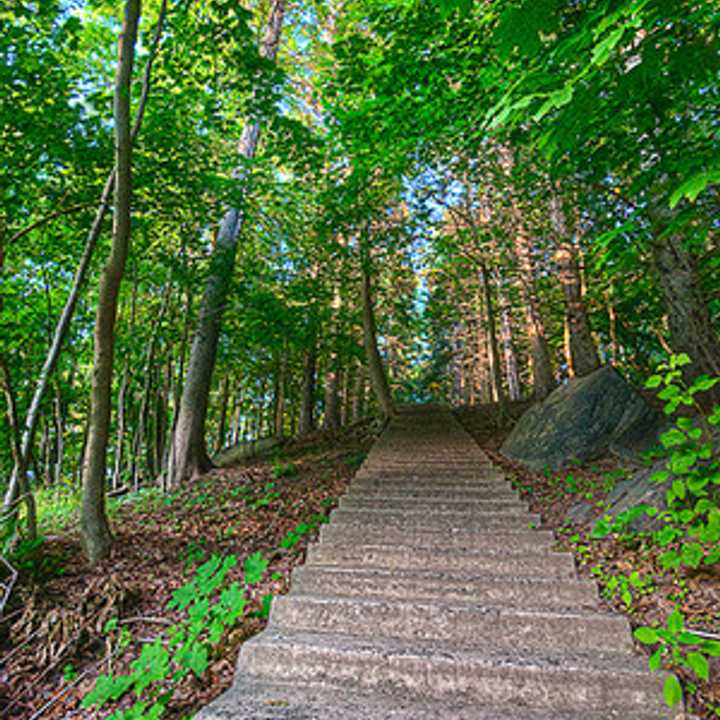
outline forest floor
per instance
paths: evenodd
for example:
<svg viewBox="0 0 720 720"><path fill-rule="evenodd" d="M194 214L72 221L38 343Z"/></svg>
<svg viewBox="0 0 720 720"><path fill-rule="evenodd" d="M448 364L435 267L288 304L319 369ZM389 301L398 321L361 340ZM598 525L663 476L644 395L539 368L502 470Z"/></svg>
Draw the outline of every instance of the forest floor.
<svg viewBox="0 0 720 720"><path fill-rule="evenodd" d="M0 628L0 717L24 719L94 718L108 714L79 708L81 699L91 690L98 674L125 672L142 647L179 619L178 612L165 609L174 591L191 579L197 567L213 555L238 557L234 579L239 579L244 560L259 551L270 563L261 582L253 586L244 615L218 647L201 682L190 676L175 690L167 718L187 717L230 685L240 644L265 626L262 598L287 592L291 570L303 561L308 543L317 535L317 525L334 507L371 445L378 427L367 421L334 436L320 434L288 443L265 457L216 471L170 495L151 489L113 502L111 519L116 537L111 559L93 570L84 562L75 522L52 530L43 543L24 559L22 575ZM293 544L282 541L299 528L316 527L313 531L293 535Z"/></svg>
<svg viewBox="0 0 720 720"><path fill-rule="evenodd" d="M595 520L603 515L604 502L618 481L626 477L632 469L612 455L556 473L536 473L502 455L499 450L511 428L511 423L499 431L496 421L496 409L493 405L460 409L458 418L496 465L502 468L533 512L540 514L543 528L553 530L558 538L558 549L572 551L581 577L595 579L600 586L602 606L625 615L634 629L640 625L663 626L675 607L679 606L686 619L686 628L709 633L720 640L720 568L702 566L696 571L686 568L677 572L663 570L657 557L665 550L638 536L610 536L600 541L589 537ZM710 682L701 682L687 668L671 667L683 682L688 710L694 718L720 718L720 658L710 658ZM568 519L568 511L580 502L591 504L595 509L594 519L584 524L574 523ZM649 656L653 649L636 641L637 651ZM510 412L516 419L526 406L520 404Z"/></svg>

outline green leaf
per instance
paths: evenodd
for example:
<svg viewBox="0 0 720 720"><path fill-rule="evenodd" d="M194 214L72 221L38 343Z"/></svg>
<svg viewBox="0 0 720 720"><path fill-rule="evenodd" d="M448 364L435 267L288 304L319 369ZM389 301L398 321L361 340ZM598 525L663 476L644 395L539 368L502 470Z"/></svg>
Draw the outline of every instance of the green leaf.
<svg viewBox="0 0 720 720"><path fill-rule="evenodd" d="M681 557L682 563L690 567L695 568L699 567L703 557L703 551L701 546L697 543L689 543L682 546Z"/></svg>
<svg viewBox="0 0 720 720"><path fill-rule="evenodd" d="M660 435L661 444L666 448L670 448L680 446L687 442L687 437L682 431L676 428L673 428Z"/></svg>
<svg viewBox="0 0 720 720"><path fill-rule="evenodd" d="M663 694L666 704L671 707L676 705L683 699L682 689L676 675L669 675L665 681L663 689Z"/></svg>
<svg viewBox="0 0 720 720"><path fill-rule="evenodd" d="M654 672L655 672L661 669L662 665L663 647L661 646L650 656L649 661L649 669Z"/></svg>
<svg viewBox="0 0 720 720"><path fill-rule="evenodd" d="M654 389L659 387L662 383L662 376L658 375L654 375L649 378L645 383L645 387L648 389Z"/></svg>
<svg viewBox="0 0 720 720"><path fill-rule="evenodd" d="M678 633L683 630L684 626L684 618L682 614L679 610L675 609L668 617L666 624L668 630L672 633Z"/></svg>
<svg viewBox="0 0 720 720"><path fill-rule="evenodd" d="M612 51L618 44L622 38L626 28L624 26L615 30L611 33L602 41L595 46L592 53L592 63L599 66L605 63L609 57Z"/></svg>
<svg viewBox="0 0 720 720"><path fill-rule="evenodd" d="M190 652L186 659L186 664L188 668L194 672L196 676L200 677L206 670L208 666L208 649L198 643L192 647Z"/></svg>
<svg viewBox="0 0 720 720"><path fill-rule="evenodd" d="M659 640L656 629L646 626L641 626L636 629L633 634L636 639L641 643L647 645L655 645Z"/></svg>
<svg viewBox="0 0 720 720"><path fill-rule="evenodd" d="M684 197L694 202L701 193L710 185L720 182L720 167L706 171L698 172L687 179L675 190L670 199L670 205L671 209L675 208Z"/></svg>
<svg viewBox="0 0 720 720"><path fill-rule="evenodd" d="M686 656L686 660L688 664L695 673L701 680L708 681L709 677L709 664L707 658L699 652L691 651Z"/></svg>
<svg viewBox="0 0 720 720"><path fill-rule="evenodd" d="M244 564L244 582L249 585L257 584L262 578L269 565L269 561L263 557L262 553L258 551L247 558Z"/></svg>

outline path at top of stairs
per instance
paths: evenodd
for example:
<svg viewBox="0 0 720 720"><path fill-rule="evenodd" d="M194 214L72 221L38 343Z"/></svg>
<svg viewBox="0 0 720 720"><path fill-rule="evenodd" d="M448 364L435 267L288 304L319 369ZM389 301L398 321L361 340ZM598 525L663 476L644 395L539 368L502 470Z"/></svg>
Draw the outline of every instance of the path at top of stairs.
<svg viewBox="0 0 720 720"><path fill-rule="evenodd" d="M302 566L294 571L290 593L275 600L267 629L243 645L238 662L235 686L196 716L200 720L657 720L683 717L665 707L662 700L663 675L649 673L645 661L634 653L627 620L599 611L595 583L578 579L571 555L553 552L553 534L531 529L539 522L447 409L419 407L401 411L378 440Z"/></svg>

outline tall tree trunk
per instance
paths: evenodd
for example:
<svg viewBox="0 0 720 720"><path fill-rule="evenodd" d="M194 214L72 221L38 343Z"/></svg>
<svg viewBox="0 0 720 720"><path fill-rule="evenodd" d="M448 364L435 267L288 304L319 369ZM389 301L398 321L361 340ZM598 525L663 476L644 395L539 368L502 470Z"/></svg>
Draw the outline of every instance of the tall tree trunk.
<svg viewBox="0 0 720 720"><path fill-rule="evenodd" d="M502 281L498 276L496 280L500 304L501 320L501 334L506 373L508 384L508 396L511 401L518 401L521 397L521 389L519 372L517 358L514 346L509 304L502 287Z"/></svg>
<svg viewBox="0 0 720 720"><path fill-rule="evenodd" d="M70 291L53 333L51 345L39 375L25 420L21 443L21 453L22 465L27 468L32 448L33 441L42 406L42 402L54 372L76 308L103 224L113 194L116 177L115 167L106 180L94 218L88 233L82 255L74 276ZM167 0L162 0L155 32L143 75L143 86L135 117L130 140L135 141L140 132L151 87L151 78L153 65L161 39L166 15ZM13 470L3 504L5 510L12 505L17 491L19 481L18 464Z"/></svg>
<svg viewBox="0 0 720 720"><path fill-rule="evenodd" d="M371 282L370 273L365 262L362 268L362 305L363 335L367 366L374 392L382 413L386 417L392 417L394 413L394 406L385 369L377 346L377 334L371 292Z"/></svg>
<svg viewBox="0 0 720 720"><path fill-rule="evenodd" d="M352 395L351 422L355 423L362 419L364 410L364 403L366 376L366 371L364 365L358 365L355 376L355 380Z"/></svg>
<svg viewBox="0 0 720 720"><path fill-rule="evenodd" d="M118 409L114 461L114 466L112 483L112 487L115 491L120 488L122 483L122 466L125 437L126 398L129 382L129 369L127 360L123 369L117 404Z"/></svg>
<svg viewBox="0 0 720 720"><path fill-rule="evenodd" d="M591 332L587 310L582 293L582 284L576 248L570 235L560 198L553 193L550 202L550 216L556 240L556 253L555 258L558 266L559 276L565 299L566 318L568 331L568 346L570 358L570 367L573 375L583 377L597 370L601 365L598 353Z"/></svg>
<svg viewBox="0 0 720 720"><path fill-rule="evenodd" d="M303 375L301 407L298 432L301 436L312 432L315 428L315 419L314 415L315 403L316 368L317 362L315 341L312 346L305 351L303 361Z"/></svg>
<svg viewBox="0 0 720 720"><path fill-rule="evenodd" d="M514 249L518 264L522 292L525 305L527 328L532 360L533 388L536 399L541 400L548 396L555 386L555 382L545 330L537 294L530 241L522 220L519 216L519 209L516 209L515 218L516 222L515 227Z"/></svg>
<svg viewBox="0 0 720 720"><path fill-rule="evenodd" d="M219 415L217 436L215 446L215 452L219 453L224 446L226 433L229 398L229 393L230 379L229 374L226 374L222 381L221 390L221 399Z"/></svg>
<svg viewBox="0 0 720 720"><path fill-rule="evenodd" d="M117 300L129 250L131 231L131 171L132 151L130 99L133 63L142 0L127 0L120 40L114 99L115 147L115 160L116 176L114 198L113 238L110 256L100 281L94 337L95 341L94 362L91 396L89 437L83 466L81 527L83 546L92 565L109 556L112 538L105 508L106 463L111 411L111 392Z"/></svg>
<svg viewBox="0 0 720 720"><path fill-rule="evenodd" d="M670 344L675 354L686 353L693 361L683 368L684 379L689 383L702 374L713 376L720 375L720 340L711 320L707 302L703 293L695 257L686 248L680 235L668 231L675 214L667 205L664 194L660 192L649 208L653 232L652 253L653 261L663 294L670 336ZM699 395L698 399L708 404L720 402L720 385L710 391Z"/></svg>
<svg viewBox="0 0 720 720"><path fill-rule="evenodd" d="M684 374L688 383L703 373L713 376L720 375L720 341L711 321L707 303L702 292L699 274L693 256L684 247L682 238L678 236L669 236L655 240L653 244L653 261L658 274L667 312L671 346L675 353L686 353L693 362L684 368ZM716 387L714 397L720 400L720 390Z"/></svg>
<svg viewBox="0 0 720 720"><path fill-rule="evenodd" d="M285 396L286 392L286 358L284 350L277 363L273 409L273 418L274 436L279 439L283 438L285 434L285 408L286 400Z"/></svg>
<svg viewBox="0 0 720 720"><path fill-rule="evenodd" d="M212 465L206 451L205 429L211 383L216 360L222 318L234 268L238 238L244 222L243 209L231 208L225 214L220 225L191 351L178 419L173 438L174 469L168 483L173 486L206 472ZM260 56L273 63L277 55L285 12L286 0L274 0L260 49ZM246 123L237 151L243 161L252 160L255 156L261 130L260 121ZM243 190L248 180L244 163L235 175L239 189Z"/></svg>
<svg viewBox="0 0 720 720"><path fill-rule="evenodd" d="M501 362L497 334L497 325L495 308L490 285L490 278L485 264L481 264L481 278L487 322L488 336L488 346L490 361L490 373L494 397L499 405L498 422L502 424L506 411L506 401L503 387Z"/></svg>
<svg viewBox="0 0 720 720"><path fill-rule="evenodd" d="M339 387L339 374L337 366L337 357L334 351L330 358L327 370L325 375L324 398L324 420L323 427L334 432L340 428Z"/></svg>

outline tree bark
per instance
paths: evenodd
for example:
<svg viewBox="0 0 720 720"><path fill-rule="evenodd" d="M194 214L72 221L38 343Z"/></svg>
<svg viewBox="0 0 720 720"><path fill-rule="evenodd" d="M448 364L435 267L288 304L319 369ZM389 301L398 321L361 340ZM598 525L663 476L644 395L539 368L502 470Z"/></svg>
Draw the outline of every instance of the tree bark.
<svg viewBox="0 0 720 720"><path fill-rule="evenodd" d="M488 346L490 362L490 372L493 394L499 405L498 422L502 424L506 411L506 400L503 387L501 362L497 334L497 325L495 308L490 285L490 278L486 267L482 262L480 268L488 332Z"/></svg>
<svg viewBox="0 0 720 720"><path fill-rule="evenodd" d="M201 305L199 317L194 337L173 440L173 474L168 479L168 484L172 487L206 472L212 465L206 451L205 430L210 390L215 365L222 318L234 268L238 238L244 222L244 212L238 208L229 208L222 219L210 265L210 270ZM276 59L284 19L286 0L274 0L260 50L261 57L272 62ZM237 152L244 161L254 159L261 130L260 122L256 121L245 124ZM235 173L238 185L241 191L247 180L244 165Z"/></svg>
<svg viewBox="0 0 720 720"><path fill-rule="evenodd" d="M94 565L109 556L112 538L105 508L106 468L111 409L111 394L117 301L127 259L131 234L131 198L132 180L131 173L132 151L130 99L133 65L142 0L127 0L120 39L114 98L115 150L115 162L116 176L114 198L113 236L111 252L100 281L94 338L95 342L88 443L84 460L82 488L81 526L82 542L90 563Z"/></svg>
<svg viewBox="0 0 720 720"><path fill-rule="evenodd" d="M377 334L371 292L371 280L368 268L363 263L362 272L362 305L363 335L367 366L374 392L382 413L386 418L394 416L394 406L385 369L377 345Z"/></svg>
<svg viewBox="0 0 720 720"><path fill-rule="evenodd" d="M286 378L286 357L283 351L277 363L273 409L273 420L274 436L279 439L284 438L285 432Z"/></svg>
<svg viewBox="0 0 720 720"><path fill-rule="evenodd" d="M227 423L227 417L229 400L230 382L229 374L226 374L221 385L221 398L216 441L215 446L215 452L218 453L224 448Z"/></svg>
<svg viewBox="0 0 720 720"><path fill-rule="evenodd" d="M702 374L720 376L720 342L711 320L707 303L703 295L696 263L691 253L686 250L681 237L670 234L663 235L665 217L658 212L656 216L655 237L652 248L654 265L658 275L666 307L671 347L675 354L686 353L693 362L683 368L684 379L689 383ZM716 386L713 390L699 395L698 399L710 404L720 401L720 386Z"/></svg>
<svg viewBox="0 0 720 720"><path fill-rule="evenodd" d="M546 398L555 387L555 382L545 330L537 294L530 241L521 218L519 218L519 209L515 208L515 230L514 249L518 264L522 292L525 306L527 329L531 352L534 396L538 401Z"/></svg>
<svg viewBox="0 0 720 720"><path fill-rule="evenodd" d="M364 410L364 403L366 375L366 371L364 365L358 365L356 370L355 379L352 396L351 421L355 423L362 419Z"/></svg>
<svg viewBox="0 0 720 720"><path fill-rule="evenodd" d="M519 372L517 358L514 346L509 304L502 287L502 281L499 277L496 279L500 304L501 324L501 334L506 373L508 385L508 394L510 401L518 401L521 397L521 389Z"/></svg>
<svg viewBox="0 0 720 720"><path fill-rule="evenodd" d="M556 252L555 258L559 272L559 277L565 299L566 320L568 333L568 346L571 372L574 376L582 377L592 373L602 365L591 332L587 311L582 292L582 284L576 248L570 236L560 198L553 194L550 201L550 216L555 236Z"/></svg>
<svg viewBox="0 0 720 720"><path fill-rule="evenodd" d="M337 366L337 358L334 352L329 359L329 364L325 376L324 399L324 418L323 427L328 430L335 431L340 428L339 387L339 376Z"/></svg>
<svg viewBox="0 0 720 720"><path fill-rule="evenodd" d="M312 346L305 351L303 362L303 374L301 408L299 423L299 435L305 435L312 432L315 428L315 416L314 418L315 404L316 368L317 362L315 341Z"/></svg>

